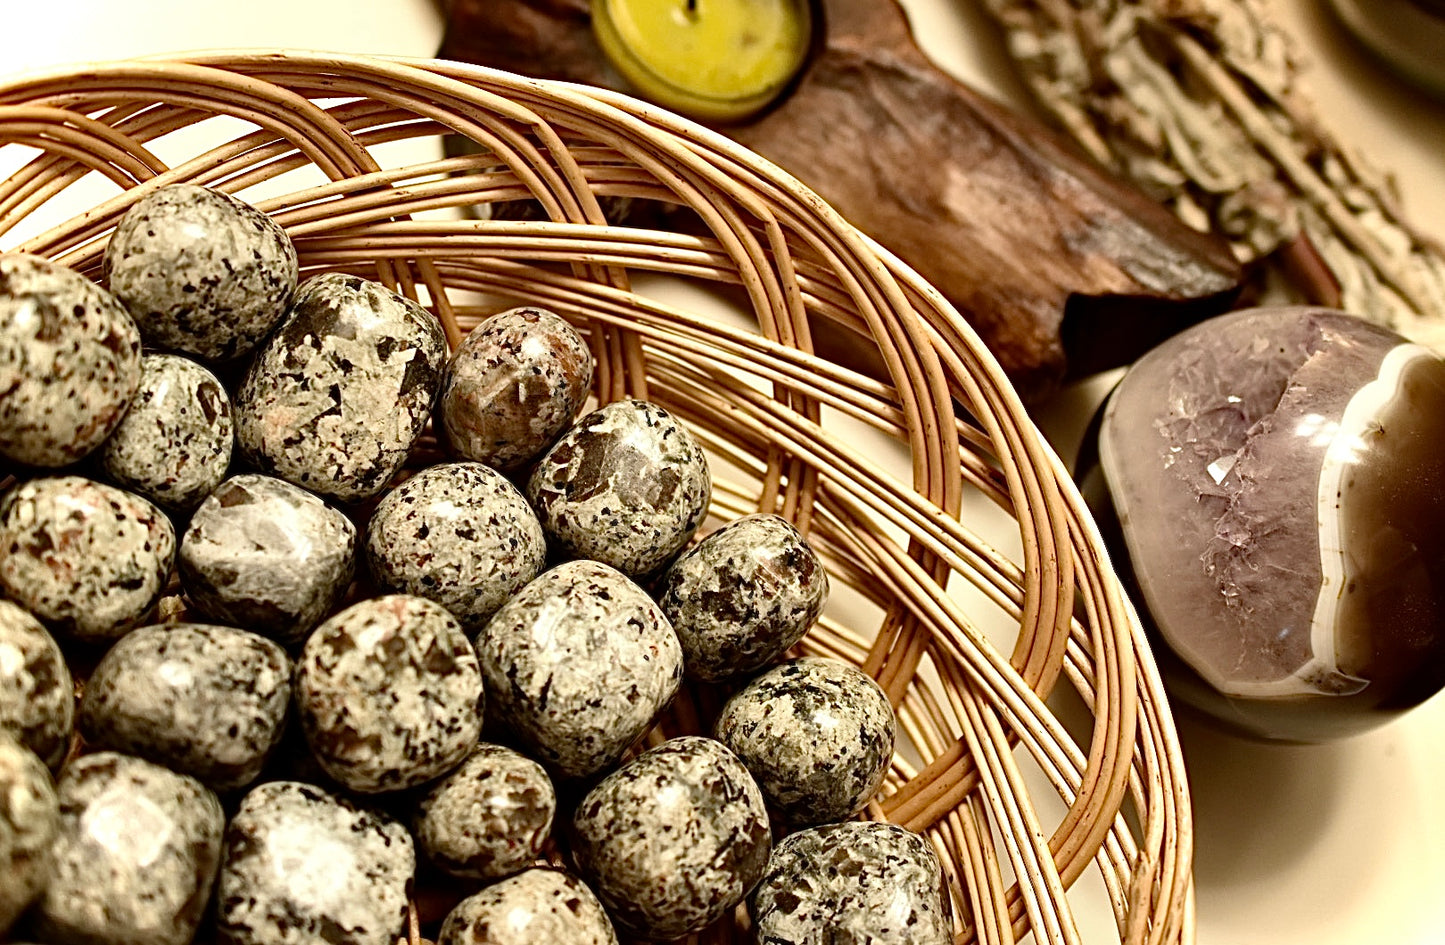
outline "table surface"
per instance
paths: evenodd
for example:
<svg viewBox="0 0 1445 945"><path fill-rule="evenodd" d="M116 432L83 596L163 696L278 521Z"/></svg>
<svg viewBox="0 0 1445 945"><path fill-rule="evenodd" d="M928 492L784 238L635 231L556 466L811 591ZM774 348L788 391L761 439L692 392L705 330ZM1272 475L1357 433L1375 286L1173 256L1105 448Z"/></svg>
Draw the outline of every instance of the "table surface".
<svg viewBox="0 0 1445 945"><path fill-rule="evenodd" d="M1342 744L1312 747L1274 747L1242 742L1180 719L1195 808L1198 939L1202 943L1346 945L1360 942L1445 943L1445 800L1439 792L1445 780L1445 699L1437 698L1396 723ZM63 21L45 4L6 0L0 48L0 72L202 48L264 46L428 56L437 48L443 20L428 0L249 0L245 3L81 0L70 4ZM1335 24L1321 0L1270 0L1275 13L1312 63L1305 81L1327 124L1377 164L1395 173L1407 210L1425 232L1445 241L1445 103L1415 91L1382 71ZM946 69L985 92L1022 106L1023 96L975 0L904 0L925 49ZM1040 425L1067 459L1082 423L1107 386L1103 380L1078 385L1040 415ZM1080 910L1100 909L1080 921L1091 931L1100 927L1101 906L1085 901Z"/></svg>

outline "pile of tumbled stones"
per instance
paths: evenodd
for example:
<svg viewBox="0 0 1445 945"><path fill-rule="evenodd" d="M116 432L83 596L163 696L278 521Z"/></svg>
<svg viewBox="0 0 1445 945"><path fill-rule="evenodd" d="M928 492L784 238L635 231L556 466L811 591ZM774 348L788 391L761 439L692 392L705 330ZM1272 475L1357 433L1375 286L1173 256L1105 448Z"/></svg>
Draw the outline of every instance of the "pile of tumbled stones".
<svg viewBox="0 0 1445 945"><path fill-rule="evenodd" d="M326 272L300 282L294 244L269 216L219 191L179 184L153 190L123 216L104 253L104 287L33 255L0 256L0 484L0 654L0 935L49 943L393 943L406 932L418 890L449 888L439 943L668 941L701 930L746 902L759 942L951 942L939 861L925 839L890 825L852 820L877 793L893 756L896 721L886 696L867 675L837 660L783 657L817 619L828 590L822 563L793 525L769 513L739 517L694 542L712 492L707 459L693 433L659 405L626 399L584 413L594 366L587 343L564 318L534 307L491 316L450 353L438 322L418 304L357 276ZM637 751L686 676L730 693L709 737L683 735ZM419 471L403 467L429 422L447 458Z"/></svg>

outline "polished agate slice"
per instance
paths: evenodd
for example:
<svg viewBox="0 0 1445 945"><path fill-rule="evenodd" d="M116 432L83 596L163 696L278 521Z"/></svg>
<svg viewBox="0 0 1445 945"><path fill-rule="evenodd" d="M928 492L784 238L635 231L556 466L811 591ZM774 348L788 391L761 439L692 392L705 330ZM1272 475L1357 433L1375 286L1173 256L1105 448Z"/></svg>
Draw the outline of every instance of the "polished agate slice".
<svg viewBox="0 0 1445 945"><path fill-rule="evenodd" d="M1434 693L1445 680L1445 363L1420 346L1353 316L1314 307L1249 309L1207 321L1163 343L1131 368L1107 403L1099 430L1098 455L1141 604L1163 640L1196 676L1175 687L1183 698L1256 735L1289 740L1319 740L1368 727Z"/></svg>

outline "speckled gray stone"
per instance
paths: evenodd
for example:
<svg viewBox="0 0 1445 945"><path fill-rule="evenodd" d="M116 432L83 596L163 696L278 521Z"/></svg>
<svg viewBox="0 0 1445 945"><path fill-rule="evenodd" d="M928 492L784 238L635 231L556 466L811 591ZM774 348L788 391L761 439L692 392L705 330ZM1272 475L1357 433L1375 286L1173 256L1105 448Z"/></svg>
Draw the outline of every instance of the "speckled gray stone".
<svg viewBox="0 0 1445 945"><path fill-rule="evenodd" d="M573 560L543 573L504 604L477 637L477 651L487 683L492 714L499 724L524 743L529 753L567 777L587 777L615 763L676 693L682 677L682 650L664 615L647 594L623 574L600 562Z"/></svg>
<svg viewBox="0 0 1445 945"><path fill-rule="evenodd" d="M818 556L793 525L777 515L762 513L741 517L717 529L681 555L666 571L658 589L658 600L683 645L687 675L704 680L716 680L756 670L775 661L804 636L817 619L828 597L828 579Z"/></svg>
<svg viewBox="0 0 1445 945"><path fill-rule="evenodd" d="M344 515L304 489L273 477L246 473L225 480L196 510L182 539L178 557L179 573L187 596L198 612L211 619L252 630L288 645L300 643L319 622L331 613L348 590L354 574L358 540L355 525Z"/></svg>
<svg viewBox="0 0 1445 945"><path fill-rule="evenodd" d="M298 782L268 782L256 787L244 797L226 832L225 854L216 888L218 945L392 945L403 932L407 911L407 891L416 869L413 842L404 827L382 814L361 808L316 787Z"/></svg>
<svg viewBox="0 0 1445 945"><path fill-rule="evenodd" d="M291 693L291 662L279 645L253 633L233 628L184 623L144 627L125 635L106 653L87 679L78 717L79 730L90 745L137 755L195 777L218 792L232 790L253 781L282 735Z"/></svg>
<svg viewBox="0 0 1445 945"><path fill-rule="evenodd" d="M694 435L665 409L645 401L625 400L611 403L580 418L537 463L527 483L527 493L549 538L569 555L602 561L630 575L643 575L656 570L687 544L705 516L712 491L707 459Z"/></svg>
<svg viewBox="0 0 1445 945"><path fill-rule="evenodd" d="M653 941L668 941L705 928L742 901L764 872L771 847L771 834L762 795L744 766L726 747L711 739L685 735L648 750L604 779L578 803L573 819L573 855L580 873L595 890L619 929Z"/></svg>
<svg viewBox="0 0 1445 945"><path fill-rule="evenodd" d="M559 870L536 867L494 884L460 902L444 922L436 945L617 945L616 934L607 915L595 896L580 879Z"/></svg>
<svg viewBox="0 0 1445 945"><path fill-rule="evenodd" d="M29 904L39 895L48 876L52 845L59 828L59 807L51 777L43 762L31 750L0 730L0 937L4 935Z"/></svg>
<svg viewBox="0 0 1445 945"><path fill-rule="evenodd" d="M358 602L324 622L309 636L298 661L294 687L297 710L309 745L324 770L339 783L362 794L397 790L421 784L458 766L478 742L484 705L482 679L474 650L458 623L442 606L410 595L392 595Z"/></svg>
<svg viewBox="0 0 1445 945"><path fill-rule="evenodd" d="M816 824L845 819L860 811L881 786L893 756L897 723L887 697L873 679L851 665L831 659L799 658L764 673L730 698L716 722L715 735L737 754L755 777L769 803L792 824Z"/></svg>
<svg viewBox="0 0 1445 945"><path fill-rule="evenodd" d="M110 752L100 752L75 759L66 766L57 784L61 820L48 882L34 909L34 928L40 940L148 945L184 945L192 940L204 911L220 859L224 814L215 795L195 780L144 760Z"/></svg>
<svg viewBox="0 0 1445 945"><path fill-rule="evenodd" d="M85 640L114 639L142 622L158 599L170 574L175 548L175 535L169 519L159 508L137 495L77 476L36 478L16 485L0 498L0 592L19 603L54 631Z"/></svg>
<svg viewBox="0 0 1445 945"><path fill-rule="evenodd" d="M325 496L345 501L365 499L380 493L405 461L410 448L423 429L440 388L447 348L439 322L421 307L374 282L331 272L305 281L280 325L261 347L233 402L240 450L260 469Z"/></svg>
<svg viewBox="0 0 1445 945"><path fill-rule="evenodd" d="M922 837L894 825L872 822L847 822L798 831L781 841L773 852L766 873L748 902L758 945L830 945L839 941L857 945L948 945L954 941L946 908L941 867L932 848Z"/></svg>
<svg viewBox="0 0 1445 945"><path fill-rule="evenodd" d="M101 468L113 482L170 510L190 511L225 478L231 459L234 435L229 397L215 375L195 362L176 355L155 354L142 357L143 379L129 412L99 450Z"/></svg>
<svg viewBox="0 0 1445 945"><path fill-rule="evenodd" d="M445 463L421 471L388 493L378 504L368 524L366 552L371 575L385 589L425 597L445 606L469 631L476 631L509 597L541 572L547 553L545 537L535 513L517 488L498 472L481 463Z"/></svg>
<svg viewBox="0 0 1445 945"><path fill-rule="evenodd" d="M0 599L0 733L9 733L35 753L52 769L58 768L68 749L74 720L74 692L71 674L56 641L36 618L12 602Z"/></svg>
<svg viewBox="0 0 1445 945"><path fill-rule="evenodd" d="M140 383L140 334L127 312L115 298L79 274L38 257L20 254L0 254L0 456L36 467L59 467L75 462L96 448L120 423Z"/></svg>
<svg viewBox="0 0 1445 945"><path fill-rule="evenodd" d="M296 288L298 275L296 250L282 228L267 216L229 194L190 184L176 184L159 188L135 203L121 218L103 256L106 285L128 306L149 346L186 352L208 361L222 361L250 352L282 315Z"/></svg>
<svg viewBox="0 0 1445 945"><path fill-rule="evenodd" d="M556 793L544 769L536 762L505 746L482 742L460 766L431 787L418 805L413 833L421 849L436 866L458 877L494 880L517 872L535 863L550 835L557 805Z"/></svg>
<svg viewBox="0 0 1445 945"><path fill-rule="evenodd" d="M439 426L450 446L459 456L505 470L519 468L541 454L575 419L587 398L593 371L593 358L585 341L568 322L544 308L522 307L493 315L472 330L450 359L438 405Z"/></svg>

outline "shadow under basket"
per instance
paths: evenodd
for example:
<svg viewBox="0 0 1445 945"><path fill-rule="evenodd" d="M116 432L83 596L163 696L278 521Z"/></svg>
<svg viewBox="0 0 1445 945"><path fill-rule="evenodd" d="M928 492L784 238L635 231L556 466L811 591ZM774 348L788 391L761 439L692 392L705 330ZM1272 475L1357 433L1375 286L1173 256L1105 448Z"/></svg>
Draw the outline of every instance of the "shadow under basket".
<svg viewBox="0 0 1445 945"><path fill-rule="evenodd" d="M834 601L798 651L846 659L877 678L897 709L903 738L887 781L863 815L925 833L943 860L957 942L1192 942L1191 810L1177 735L1144 637L1075 488L977 335L937 292L785 173L715 133L623 96L445 62L270 52L221 52L176 59L92 64L0 83L0 199L0 248L44 255L98 279L105 241L123 211L160 184L191 181L237 194L277 218L295 239L304 276L333 269L378 279L434 311L453 346L486 315L520 303L547 306L579 326L597 354L596 399L649 398L683 419L709 448L716 482L708 528L749 511L775 511L801 527L828 566ZM649 741L705 729L718 695L687 686ZM747 941L745 910L696 937L699 942ZM443 157L449 135L475 144ZM659 213L613 213L630 203ZM534 213L490 212L528 203Z"/></svg>

